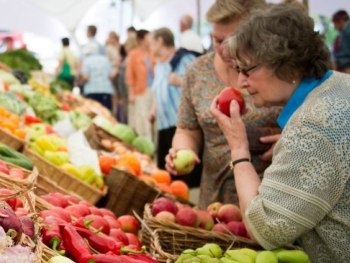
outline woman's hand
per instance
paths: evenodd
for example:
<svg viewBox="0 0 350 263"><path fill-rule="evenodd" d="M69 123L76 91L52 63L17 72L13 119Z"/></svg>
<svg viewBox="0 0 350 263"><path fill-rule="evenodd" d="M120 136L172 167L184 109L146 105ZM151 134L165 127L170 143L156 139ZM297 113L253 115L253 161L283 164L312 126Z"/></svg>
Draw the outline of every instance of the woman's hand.
<svg viewBox="0 0 350 263"><path fill-rule="evenodd" d="M229 117L224 114L218 109L217 104L218 96L214 98L214 99L211 105L210 110L211 114L216 120L228 143L231 150L231 156L232 160L236 160L242 158L250 158L249 147L244 123L240 116L240 111L239 106L237 102L233 100L230 105L230 113L231 117Z"/></svg>
<svg viewBox="0 0 350 263"><path fill-rule="evenodd" d="M269 143L273 145L265 152L259 156L260 159L266 161L271 161L272 159L274 146L281 136L281 134L276 134L272 135L260 137L260 141L263 143Z"/></svg>
<svg viewBox="0 0 350 263"><path fill-rule="evenodd" d="M176 169L175 169L173 161L176 156L176 154L179 149L171 148L170 148L168 153L166 157L165 158L166 164L165 162L165 167L167 171L173 175L180 175ZM200 159L199 158L195 152L193 152L195 156L195 160L197 164L200 163ZM181 175L183 175L182 173Z"/></svg>

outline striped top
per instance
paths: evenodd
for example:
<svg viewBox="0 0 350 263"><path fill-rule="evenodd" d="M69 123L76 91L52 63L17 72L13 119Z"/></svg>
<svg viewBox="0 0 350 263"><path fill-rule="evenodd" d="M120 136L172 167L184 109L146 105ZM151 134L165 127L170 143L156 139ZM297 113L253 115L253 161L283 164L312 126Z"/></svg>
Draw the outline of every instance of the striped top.
<svg viewBox="0 0 350 263"><path fill-rule="evenodd" d="M157 116L157 120L158 130L161 130L176 126L177 118L178 107L180 102L181 94L181 90L179 86L170 85L168 81L169 79L169 75L171 72L171 66L169 61L163 63L157 62L155 66L155 71L154 78L152 86L153 91L156 98ZM181 59L174 71L174 73L182 77L183 77L187 67L187 65L195 59L195 56L191 54L185 54Z"/></svg>

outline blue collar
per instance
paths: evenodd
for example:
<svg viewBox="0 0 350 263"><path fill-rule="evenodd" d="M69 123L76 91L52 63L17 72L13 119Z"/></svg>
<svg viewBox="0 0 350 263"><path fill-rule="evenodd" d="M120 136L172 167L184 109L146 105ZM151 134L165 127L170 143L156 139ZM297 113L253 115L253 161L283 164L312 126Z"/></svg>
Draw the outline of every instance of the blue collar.
<svg viewBox="0 0 350 263"><path fill-rule="evenodd" d="M322 83L331 76L332 72L331 70L328 70L323 76L321 79L311 78L307 78L302 80L302 81L296 89L281 112L277 120L278 125L283 129L290 118L293 114L300 106L308 95L311 92Z"/></svg>

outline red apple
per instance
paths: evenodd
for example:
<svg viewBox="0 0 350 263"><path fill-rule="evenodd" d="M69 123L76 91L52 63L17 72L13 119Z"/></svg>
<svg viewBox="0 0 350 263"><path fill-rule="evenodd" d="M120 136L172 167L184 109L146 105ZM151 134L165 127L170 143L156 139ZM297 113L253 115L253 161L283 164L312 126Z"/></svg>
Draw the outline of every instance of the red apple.
<svg viewBox="0 0 350 263"><path fill-rule="evenodd" d="M108 221L101 216L92 214L91 214L84 217L84 221L88 221L92 222L88 225L90 226L97 230L102 232L107 235L110 233L110 227Z"/></svg>
<svg viewBox="0 0 350 263"><path fill-rule="evenodd" d="M128 233L132 233L137 234L140 229L140 225L138 221L134 216L130 215L123 215L117 218L121 226L121 228L124 232Z"/></svg>
<svg viewBox="0 0 350 263"><path fill-rule="evenodd" d="M191 208L189 207L184 207L180 209L179 210L176 215L176 222L181 225L186 226L193 227L197 227L199 222L198 221L197 213Z"/></svg>
<svg viewBox="0 0 350 263"><path fill-rule="evenodd" d="M245 111L245 102L243 97L241 93L236 88L232 87L225 87L220 93L218 97L217 104L218 107L221 112L230 117L230 104L232 100L236 100L238 102L240 110L240 114L242 115Z"/></svg>
<svg viewBox="0 0 350 263"><path fill-rule="evenodd" d="M205 210L195 210L195 211L197 214L199 222L199 227L209 231L213 228L214 224L214 222L213 218L209 212Z"/></svg>
<svg viewBox="0 0 350 263"><path fill-rule="evenodd" d="M158 213L155 217L156 218L159 220L169 222L174 222L175 224L176 218L175 220L175 215L172 213L168 211L162 211Z"/></svg>
<svg viewBox="0 0 350 263"><path fill-rule="evenodd" d="M142 246L141 242L137 235L136 235L133 233L126 233L126 235L128 239L128 247L135 250L141 250L141 246Z"/></svg>
<svg viewBox="0 0 350 263"><path fill-rule="evenodd" d="M174 201L168 198L164 197L159 197L161 198L157 198L152 204L151 207L151 211L153 216L157 215L159 212L163 211L167 211L172 213L175 215L177 214L178 208Z"/></svg>
<svg viewBox="0 0 350 263"><path fill-rule="evenodd" d="M214 225L212 229L212 231L226 234L230 234L230 232L226 224L224 223L218 223Z"/></svg>
<svg viewBox="0 0 350 263"><path fill-rule="evenodd" d="M122 227L121 226L120 222L116 218L109 215L104 215L103 218L106 219L107 223L108 222L111 229L114 228L118 229Z"/></svg>
<svg viewBox="0 0 350 263"><path fill-rule="evenodd" d="M209 204L207 208L207 211L210 213L214 220L216 219L217 215L219 210L222 205L222 203L220 202L214 202L210 204Z"/></svg>
<svg viewBox="0 0 350 263"><path fill-rule="evenodd" d="M241 213L239 207L233 204L223 204L219 209L217 215L217 217L221 223L222 222L227 223L231 221L241 221L242 219Z"/></svg>
<svg viewBox="0 0 350 263"><path fill-rule="evenodd" d="M231 233L236 235L244 237L248 237L246 228L243 222L241 221L231 221L227 223L227 227Z"/></svg>
<svg viewBox="0 0 350 263"><path fill-rule="evenodd" d="M125 245L128 245L129 243L128 238L125 232L120 229L113 228L111 229L110 230L109 236L115 240L119 242L121 242Z"/></svg>

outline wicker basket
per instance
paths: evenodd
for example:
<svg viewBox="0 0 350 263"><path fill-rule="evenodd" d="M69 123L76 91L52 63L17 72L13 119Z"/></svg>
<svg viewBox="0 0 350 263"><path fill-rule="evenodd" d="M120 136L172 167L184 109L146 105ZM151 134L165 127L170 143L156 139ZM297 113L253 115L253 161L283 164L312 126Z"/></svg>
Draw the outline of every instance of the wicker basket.
<svg viewBox="0 0 350 263"><path fill-rule="evenodd" d="M47 177L40 174L39 175L37 179L37 183L35 188L34 191L37 196L39 196L51 193L56 192L67 195L71 195L76 197L80 199L82 199L81 197L77 195L73 192L61 187L58 183L52 180L48 177Z"/></svg>
<svg viewBox="0 0 350 263"><path fill-rule="evenodd" d="M101 191L70 174L60 169L43 158L39 155L25 147L23 153L31 159L37 167L41 176L45 176L56 182L60 187L65 189L74 193L93 204L96 204L107 192L107 187L104 187L104 191Z"/></svg>
<svg viewBox="0 0 350 263"><path fill-rule="evenodd" d="M0 179L1 177L4 181L8 181L22 188L30 189L34 187L36 184L38 175L38 171L36 167L34 167L32 171L28 170L18 166L12 164L7 162L5 162L7 166L21 169L24 173L25 174L25 178L23 179L18 179L7 174L0 172Z"/></svg>
<svg viewBox="0 0 350 263"><path fill-rule="evenodd" d="M21 188L18 186L11 183L12 182L4 181L1 177L0 180L1 187L9 189L14 190L14 193L10 195L1 195L0 200L5 200L15 198L20 198L23 203L23 207L28 211L28 215L34 223L35 240L33 240L27 235L23 234L18 244L30 247L35 254L35 258L34 263L40 263L42 255L42 249L40 245L39 246L40 241L39 236L40 227L37 218L37 214L35 208L36 201L36 197L32 190L28 189Z"/></svg>
<svg viewBox="0 0 350 263"><path fill-rule="evenodd" d="M190 248L195 249L204 245L207 243L215 243L224 249L231 247L234 248L239 248L244 247L256 249L261 249L261 246L249 239L231 234L227 234L209 231L203 229L183 226L175 223L159 220L152 216L150 204L146 204L145 206L142 224L141 233L142 243L150 248L151 253L161 262L173 262L182 251Z"/></svg>
<svg viewBox="0 0 350 263"><path fill-rule="evenodd" d="M162 194L154 188L148 185L144 182L140 180L135 176L128 173L124 171L119 170L115 168L112 168L111 172L106 178L106 183L109 189L108 194L96 205L98 206L107 208L111 210L118 216L126 214L132 214L135 212L140 215L142 215L146 203L151 202Z"/></svg>
<svg viewBox="0 0 350 263"><path fill-rule="evenodd" d="M58 256L59 254L53 250L51 249L41 242L40 241L40 245L42 252L41 259L40 263L46 263L50 260L49 259L55 256Z"/></svg>
<svg viewBox="0 0 350 263"><path fill-rule="evenodd" d="M132 151L135 150L135 147L129 144L123 142L116 137L110 134L102 128L93 123L84 131L85 136L91 147L92 148L97 150L101 150L110 151L110 149L108 149L101 144L102 139L107 139L111 141L112 143L115 142L119 142L128 149Z"/></svg>
<svg viewBox="0 0 350 263"><path fill-rule="evenodd" d="M9 146L16 150L20 151L22 150L25 143L25 141L13 135L7 131L1 128L0 129L0 142Z"/></svg>

